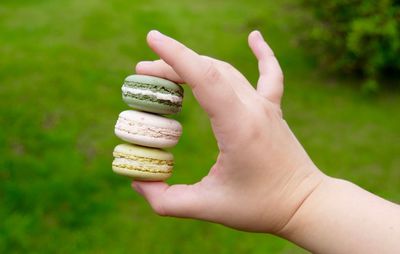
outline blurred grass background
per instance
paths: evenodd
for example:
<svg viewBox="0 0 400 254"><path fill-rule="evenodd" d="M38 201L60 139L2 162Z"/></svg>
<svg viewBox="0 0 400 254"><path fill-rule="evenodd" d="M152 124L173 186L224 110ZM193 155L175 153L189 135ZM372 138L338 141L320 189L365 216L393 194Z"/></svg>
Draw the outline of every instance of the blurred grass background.
<svg viewBox="0 0 400 254"><path fill-rule="evenodd" d="M396 202L400 202L400 142L400 91L383 91L375 97L366 97L354 88L355 80L326 77L316 63L308 57L307 50L295 41L297 22L295 0L273 1L165 1L159 0L137 1L66 0L52 1L48 0L24 1L2 0L0 4L0 229L0 252L61 253L277 253L305 253L301 249L286 241L269 235L243 233L205 222L159 217L153 214L146 202L131 190L129 180L111 173L112 148L120 142L113 134L113 128L119 112L128 108L121 100L120 87L125 76L131 74L137 61L157 58L145 44L145 35L151 29L157 29L180 40L198 52L230 62L246 75L253 84L257 79L257 64L247 45L247 34L254 29L261 30L279 58L286 76L286 92L283 105L285 117L298 137L318 166L326 173L353 181L370 191ZM187 88L183 111L176 118L184 125L184 134L178 146L173 149L176 160L175 174L169 183L192 183L204 176L216 158L217 149L207 118Z"/></svg>

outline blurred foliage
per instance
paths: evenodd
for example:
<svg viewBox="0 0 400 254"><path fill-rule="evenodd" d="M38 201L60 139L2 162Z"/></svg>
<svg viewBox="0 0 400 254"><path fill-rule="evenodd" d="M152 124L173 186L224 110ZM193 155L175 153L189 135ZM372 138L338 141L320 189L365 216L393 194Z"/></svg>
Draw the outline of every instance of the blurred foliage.
<svg viewBox="0 0 400 254"><path fill-rule="evenodd" d="M321 62L335 71L346 74L357 74L367 80L364 84L363 88L367 90L376 90L378 87L377 81L389 75L394 75L400 71L400 0L335 0L322 2L317 0L302 0L302 3L313 13L312 17L307 18L306 25L311 28L306 30L305 40L311 47Z"/></svg>

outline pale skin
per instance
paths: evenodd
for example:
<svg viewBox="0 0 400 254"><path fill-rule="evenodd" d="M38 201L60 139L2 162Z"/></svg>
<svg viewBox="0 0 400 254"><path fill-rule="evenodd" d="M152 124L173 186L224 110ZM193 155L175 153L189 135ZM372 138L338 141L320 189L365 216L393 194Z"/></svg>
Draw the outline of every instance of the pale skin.
<svg viewBox="0 0 400 254"><path fill-rule="evenodd" d="M248 38L249 45L258 61L260 76L255 90L243 75L229 64L209 57L199 55L179 42L156 31L151 31L146 38L151 49L159 56L160 60L139 62L136 67L136 73L158 76L169 79L178 83L186 83L191 88L196 99L208 115L218 144L219 156L207 175L198 183L191 185L169 185L163 182L133 182L132 186L139 193L145 197L155 212L160 215L204 220L222 224L239 230L270 233L285 238L310 251L317 253L400 253L400 206L379 197L347 181L332 178L322 173L309 157L283 118L280 104L283 93L283 73L272 51L258 31L253 31Z"/></svg>

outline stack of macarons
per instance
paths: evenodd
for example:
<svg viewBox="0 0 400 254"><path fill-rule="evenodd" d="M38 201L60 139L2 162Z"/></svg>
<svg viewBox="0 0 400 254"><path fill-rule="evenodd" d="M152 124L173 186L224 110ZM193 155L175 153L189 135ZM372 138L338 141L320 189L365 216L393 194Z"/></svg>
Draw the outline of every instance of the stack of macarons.
<svg viewBox="0 0 400 254"><path fill-rule="evenodd" d="M116 146L113 153L114 159L112 164L112 168L115 173L143 181L161 181L171 177L174 162L173 155L169 152L162 149L169 148L176 145L182 133L182 126L178 121L168 118L162 115L174 114L180 112L182 106L183 94L183 88L179 85L168 80L156 77L144 75L130 75L125 80L122 87L122 95L123 101L135 110L127 110L120 113L115 128L115 135L127 143Z"/></svg>

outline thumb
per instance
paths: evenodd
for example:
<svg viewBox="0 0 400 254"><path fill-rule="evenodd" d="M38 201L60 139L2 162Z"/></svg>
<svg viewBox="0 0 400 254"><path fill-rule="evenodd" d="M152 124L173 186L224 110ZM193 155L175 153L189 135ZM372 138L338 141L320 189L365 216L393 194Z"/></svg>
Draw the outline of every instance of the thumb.
<svg viewBox="0 0 400 254"><path fill-rule="evenodd" d="M161 216L166 216L190 218L199 218L204 205L203 199L196 185L189 185L179 184L170 186L164 182L144 182L134 181L132 183L132 187L147 200L154 211Z"/></svg>

